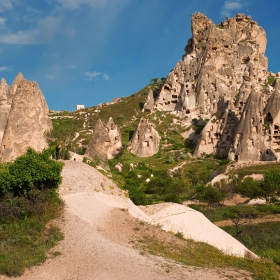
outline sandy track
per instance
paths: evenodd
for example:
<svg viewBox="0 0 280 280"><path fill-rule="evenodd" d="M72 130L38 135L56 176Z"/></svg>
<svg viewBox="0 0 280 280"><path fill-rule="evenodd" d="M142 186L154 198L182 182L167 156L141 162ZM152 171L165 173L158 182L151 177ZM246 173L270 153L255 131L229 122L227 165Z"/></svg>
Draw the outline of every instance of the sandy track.
<svg viewBox="0 0 280 280"><path fill-rule="evenodd" d="M52 250L62 252L59 256L48 260L40 266L33 267L22 276L15 279L29 280L60 280L64 279L68 280L77 279L85 280L89 279L120 280L145 279L149 280L186 279L205 279L209 280L216 279L230 279L222 276L220 272L209 269L202 269L187 267L159 257L147 254L140 254L139 250L134 248L132 240L134 237L132 227L137 220L121 207L123 201L127 201L125 193L118 189L111 181L89 166L79 162L67 161L62 173L63 181L59 191L66 204L64 216L58 223L66 237ZM0 279L14 279L6 277L0 275ZM116 200L110 200L112 196ZM108 202L104 203L105 198Z"/></svg>

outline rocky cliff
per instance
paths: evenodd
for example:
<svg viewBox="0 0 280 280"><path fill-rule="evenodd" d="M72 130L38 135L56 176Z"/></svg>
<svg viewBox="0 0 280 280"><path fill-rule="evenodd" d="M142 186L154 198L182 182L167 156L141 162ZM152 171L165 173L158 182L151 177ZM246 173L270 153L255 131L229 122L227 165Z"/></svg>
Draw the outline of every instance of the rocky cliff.
<svg viewBox="0 0 280 280"><path fill-rule="evenodd" d="M20 72L15 79L11 87L9 87L3 78L0 85L0 143L1 147L0 156L1 160L5 162L13 160L24 153L28 147L33 147L36 151L40 151L47 147L47 144L44 137L44 133L52 128L52 123L48 116L49 111L44 97L37 83L25 80L22 74Z"/></svg>
<svg viewBox="0 0 280 280"><path fill-rule="evenodd" d="M278 158L277 152L280 148L280 120L278 121L280 108L278 104L279 87L276 81L279 76L267 71L268 62L265 56L266 43L267 43L265 31L249 16L238 14L234 18L229 18L217 25L201 13L194 13L191 20L192 38L188 40L184 55L167 77L155 105L159 109L173 111L190 122L196 118L211 119L202 131L199 139L196 144L195 155L199 156L203 153L213 153L221 157L229 157L236 160L274 160Z"/></svg>

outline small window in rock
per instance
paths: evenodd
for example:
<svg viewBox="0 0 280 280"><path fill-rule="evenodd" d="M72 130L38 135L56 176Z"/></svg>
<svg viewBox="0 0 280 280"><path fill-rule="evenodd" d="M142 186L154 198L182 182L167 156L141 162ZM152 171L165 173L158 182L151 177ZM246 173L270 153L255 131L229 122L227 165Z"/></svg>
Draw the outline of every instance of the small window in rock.
<svg viewBox="0 0 280 280"><path fill-rule="evenodd" d="M266 123L264 124L269 124L273 123L273 119L270 112L268 112L266 116L264 122Z"/></svg>

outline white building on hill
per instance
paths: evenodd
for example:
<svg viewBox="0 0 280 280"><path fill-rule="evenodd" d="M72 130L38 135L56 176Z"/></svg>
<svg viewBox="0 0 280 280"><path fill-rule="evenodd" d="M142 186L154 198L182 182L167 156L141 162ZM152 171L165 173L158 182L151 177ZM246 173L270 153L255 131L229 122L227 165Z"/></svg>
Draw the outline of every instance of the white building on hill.
<svg viewBox="0 0 280 280"><path fill-rule="evenodd" d="M76 110L84 109L85 108L84 105L76 105Z"/></svg>

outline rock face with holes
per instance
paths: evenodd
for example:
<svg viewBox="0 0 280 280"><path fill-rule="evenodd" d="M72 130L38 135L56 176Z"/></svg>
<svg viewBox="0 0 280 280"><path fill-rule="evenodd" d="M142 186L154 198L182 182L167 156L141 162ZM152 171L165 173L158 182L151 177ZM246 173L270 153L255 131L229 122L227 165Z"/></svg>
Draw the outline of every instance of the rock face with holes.
<svg viewBox="0 0 280 280"><path fill-rule="evenodd" d="M160 139L160 137L158 133L155 129L153 124L148 121L147 119L141 118L137 128L134 133L131 140L130 141L128 146L128 150L132 153L140 157L149 157L157 153L159 149Z"/></svg>
<svg viewBox="0 0 280 280"><path fill-rule="evenodd" d="M3 78L0 85L0 136L1 152L0 154L1 160L5 162L13 160L24 153L29 146L37 151L41 151L48 146L45 140L44 133L52 129L52 122L48 116L49 110L44 97L37 83L25 80L22 74L20 72L15 79L11 87L9 87Z"/></svg>
<svg viewBox="0 0 280 280"><path fill-rule="evenodd" d="M121 135L120 131L118 127L114 122L112 118L110 117L105 127L100 119L96 123L94 130L91 140L85 152L85 156L92 160L96 157L102 161L100 162L104 162L108 159L116 158L115 157L119 152L119 150L122 146Z"/></svg>
<svg viewBox="0 0 280 280"><path fill-rule="evenodd" d="M217 25L201 13L194 13L191 20L192 38L188 40L184 55L167 77L165 83L155 104L158 109L174 111L181 116L190 120L201 118L210 120L204 128L196 144L194 155L199 156L205 153L238 160L274 160L278 158L277 152L280 148L280 123L279 114L280 108L278 104L279 86L276 82L280 75L266 71L268 63L265 55L266 43L267 43L265 31L249 16L238 14L234 18L229 18Z"/></svg>

